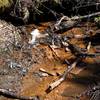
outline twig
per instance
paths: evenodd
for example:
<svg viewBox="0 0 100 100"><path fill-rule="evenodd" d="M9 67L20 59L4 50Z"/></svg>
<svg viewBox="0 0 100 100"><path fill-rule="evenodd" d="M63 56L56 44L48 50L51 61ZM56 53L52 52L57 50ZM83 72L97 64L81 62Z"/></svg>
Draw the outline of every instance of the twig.
<svg viewBox="0 0 100 100"><path fill-rule="evenodd" d="M46 91L46 92L50 92L51 91L63 82L66 78L66 77L70 72L76 65L80 59L79 58L69 66L68 65L68 69L67 67L62 77L58 80L53 83L51 83Z"/></svg>
<svg viewBox="0 0 100 100"><path fill-rule="evenodd" d="M71 20L76 20L88 18L95 16L100 15L100 12L95 12L97 13L93 13L88 15L82 16L77 17L79 16L76 16L72 17Z"/></svg>
<svg viewBox="0 0 100 100"><path fill-rule="evenodd" d="M0 95L2 95L6 97L17 99L22 100L39 100L39 98L34 96L34 97L31 96L27 97L29 96L24 96L18 95L5 89L0 89Z"/></svg>
<svg viewBox="0 0 100 100"><path fill-rule="evenodd" d="M87 50L88 53L91 47L91 42L89 42L86 48Z"/></svg>
<svg viewBox="0 0 100 100"><path fill-rule="evenodd" d="M71 54L72 53L75 55L79 54L83 54L83 52L81 48L77 47L77 46L70 43L70 42L66 42L70 45L67 47L71 50ZM85 51L85 50L84 49L84 51Z"/></svg>
<svg viewBox="0 0 100 100"><path fill-rule="evenodd" d="M54 15L54 16L56 19L58 14L59 15L58 13L51 9L47 7L43 4L41 2L37 2L41 5Z"/></svg>
<svg viewBox="0 0 100 100"><path fill-rule="evenodd" d="M59 60L60 58L57 54L54 49L51 45L48 45L52 52L53 52L54 56L56 56Z"/></svg>
<svg viewBox="0 0 100 100"><path fill-rule="evenodd" d="M74 9L86 8L87 7L94 6L98 7L100 5L99 1L98 3L91 3L87 5L83 5L82 7L82 5L77 7L74 7Z"/></svg>
<svg viewBox="0 0 100 100"><path fill-rule="evenodd" d="M39 71L40 71L47 74L51 76L55 76L55 74L53 73L51 73L47 71L42 68L40 68Z"/></svg>

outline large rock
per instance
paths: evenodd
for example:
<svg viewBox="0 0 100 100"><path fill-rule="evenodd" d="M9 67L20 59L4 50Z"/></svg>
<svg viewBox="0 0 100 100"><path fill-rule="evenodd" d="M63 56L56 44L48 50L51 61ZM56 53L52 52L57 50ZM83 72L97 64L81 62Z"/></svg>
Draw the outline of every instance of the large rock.
<svg viewBox="0 0 100 100"><path fill-rule="evenodd" d="M12 49L12 45L13 46L20 42L21 40L20 34L18 34L22 32L16 27L11 24L8 23L4 21L0 20L0 52L3 51L7 50L7 48Z"/></svg>

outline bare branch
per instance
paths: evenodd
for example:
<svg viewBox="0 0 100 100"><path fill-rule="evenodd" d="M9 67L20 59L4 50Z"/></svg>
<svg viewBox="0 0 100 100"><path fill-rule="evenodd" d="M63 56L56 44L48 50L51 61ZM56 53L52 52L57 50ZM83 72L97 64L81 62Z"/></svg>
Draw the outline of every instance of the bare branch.
<svg viewBox="0 0 100 100"><path fill-rule="evenodd" d="M78 58L77 60L70 65L69 64L68 69L67 67L62 77L58 80L53 83L51 83L46 91L47 93L51 91L63 82L66 78L66 77L70 72L76 65L80 59Z"/></svg>

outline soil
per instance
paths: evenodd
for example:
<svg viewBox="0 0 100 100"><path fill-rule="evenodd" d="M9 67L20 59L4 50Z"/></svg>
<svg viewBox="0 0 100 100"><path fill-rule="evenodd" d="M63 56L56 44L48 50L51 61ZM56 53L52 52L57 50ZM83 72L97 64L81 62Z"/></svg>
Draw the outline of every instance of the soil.
<svg viewBox="0 0 100 100"><path fill-rule="evenodd" d="M17 94L19 94L25 96L39 96L41 100L75 100L79 98L80 97L80 100L87 100L89 99L86 95L80 96L90 85L100 81L100 79L99 74L94 74L100 70L100 57L92 58L87 58L78 64L68 76L65 81L56 88L50 92L48 94L46 91L50 83L60 78L60 74L61 76L65 70L67 66L64 62L66 58L69 62L72 62L75 57L72 53L68 52L67 52L62 48L55 49L53 50L47 45L41 44L34 48L29 48L27 44L28 41L30 37L30 32L36 27L41 31L45 30L49 24L52 22L47 23L49 22L45 23L41 23L41 25L40 26L32 24L27 26L27 35L22 35L23 41L24 46L23 49L20 49L20 46L15 48L12 53L7 54L2 56L0 56L0 88L6 89L12 91ZM86 30L87 30L87 26L93 29L95 35L95 31L97 28L93 23L89 23L85 22L87 23L82 23L82 26L80 27L73 28L66 32L62 33L63 34L71 34L69 33L78 34L85 34ZM76 45L82 48L84 48L86 47L86 43L83 42L83 40L77 40L74 38L70 40L71 43ZM43 77L40 72L39 69L42 68L49 72L54 74L54 76L50 76L50 75ZM0 100L12 100L11 98L3 97L5 96L0 96ZM95 46L91 46L90 50L90 54L91 53L97 52L96 51L94 47ZM16 66L14 67L11 66L11 62L16 63L21 65L21 67Z"/></svg>

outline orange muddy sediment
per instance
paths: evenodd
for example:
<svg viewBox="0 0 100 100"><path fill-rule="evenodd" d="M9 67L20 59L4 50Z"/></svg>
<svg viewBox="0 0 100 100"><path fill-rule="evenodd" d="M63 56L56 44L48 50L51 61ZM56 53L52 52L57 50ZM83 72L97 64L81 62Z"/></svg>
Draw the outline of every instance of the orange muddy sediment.
<svg viewBox="0 0 100 100"><path fill-rule="evenodd" d="M18 91L18 95L19 94L27 96L32 96L37 95L44 100L73 100L83 92L86 90L89 84L93 84L91 83L96 80L93 79L93 72L94 72L98 69L96 69L100 65L95 64L95 60L92 58L87 58L84 60L82 60L86 63L86 67L84 64L81 68L81 65L76 67L72 72L72 74L68 75L68 79L67 77L66 80L56 88L49 93L46 93L46 89L48 88L49 84L56 80L57 79L59 79L59 76L57 76L57 73L63 74L67 66L67 65L63 63L65 59L71 60L74 58L76 58L69 52L65 52L65 50L63 49L54 49L54 51L53 51L46 45L39 45L37 48L33 49L32 50L32 59L35 59L34 63L33 63L29 69L27 74L21 78L20 83L20 91ZM56 75L54 76L41 77L35 73L40 71L38 70L41 68L42 68L49 72L53 73ZM73 29L66 32L63 34L70 34L71 31L74 34L85 34L83 29L81 28L73 28ZM70 42L82 48L85 48L86 46L83 42L82 40L71 39ZM45 23L39 27L40 31L43 31L48 25L48 23ZM27 31L30 33L34 27L34 25L30 25L29 27L28 25ZM81 97L81 100L88 100L88 98L86 97ZM22 57L22 55L20 54L16 56L16 59L20 57ZM92 48L91 46L90 52L94 52L93 46ZM0 100L8 100L6 99L2 99L2 97L1 96ZM0 60L0 63L2 63L2 60ZM98 76L97 78L96 76L97 80L99 80ZM96 68L94 67L96 66Z"/></svg>

